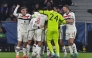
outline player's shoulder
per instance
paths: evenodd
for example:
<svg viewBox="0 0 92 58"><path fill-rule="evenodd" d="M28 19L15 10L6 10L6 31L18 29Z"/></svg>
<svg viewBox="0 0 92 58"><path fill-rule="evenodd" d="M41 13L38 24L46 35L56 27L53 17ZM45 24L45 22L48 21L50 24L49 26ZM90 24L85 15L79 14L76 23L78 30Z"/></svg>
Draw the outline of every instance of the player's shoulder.
<svg viewBox="0 0 92 58"><path fill-rule="evenodd" d="M74 12L70 11L69 14L74 14Z"/></svg>
<svg viewBox="0 0 92 58"><path fill-rule="evenodd" d="M59 12L58 14L57 12L58 16L62 16Z"/></svg>
<svg viewBox="0 0 92 58"><path fill-rule="evenodd" d="M40 15L40 16L47 17L47 15L41 14Z"/></svg>

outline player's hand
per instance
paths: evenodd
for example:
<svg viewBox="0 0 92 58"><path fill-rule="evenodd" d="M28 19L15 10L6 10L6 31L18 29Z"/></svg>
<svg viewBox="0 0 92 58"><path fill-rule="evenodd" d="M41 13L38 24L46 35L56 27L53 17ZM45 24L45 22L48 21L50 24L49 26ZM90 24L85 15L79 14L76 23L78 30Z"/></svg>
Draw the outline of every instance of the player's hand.
<svg viewBox="0 0 92 58"><path fill-rule="evenodd" d="M40 28L43 28L45 26L40 25Z"/></svg>
<svg viewBox="0 0 92 58"><path fill-rule="evenodd" d="M17 5L17 7L20 7L20 5Z"/></svg>
<svg viewBox="0 0 92 58"><path fill-rule="evenodd" d="M48 1L46 0L45 0L44 4Z"/></svg>

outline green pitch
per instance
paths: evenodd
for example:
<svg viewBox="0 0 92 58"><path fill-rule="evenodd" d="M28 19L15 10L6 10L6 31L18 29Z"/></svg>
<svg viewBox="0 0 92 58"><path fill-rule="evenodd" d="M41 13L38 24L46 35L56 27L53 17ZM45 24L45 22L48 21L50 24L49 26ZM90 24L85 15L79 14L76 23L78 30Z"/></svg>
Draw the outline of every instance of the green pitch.
<svg viewBox="0 0 92 58"><path fill-rule="evenodd" d="M15 52L0 52L0 58L15 58ZM92 58L92 53L79 53L78 58ZM67 58L71 58L69 56L70 54L68 52ZM63 58L63 53L59 54L61 55L61 58ZM22 58L22 53L20 53L20 57ZM46 53L45 56L44 58L46 58Z"/></svg>

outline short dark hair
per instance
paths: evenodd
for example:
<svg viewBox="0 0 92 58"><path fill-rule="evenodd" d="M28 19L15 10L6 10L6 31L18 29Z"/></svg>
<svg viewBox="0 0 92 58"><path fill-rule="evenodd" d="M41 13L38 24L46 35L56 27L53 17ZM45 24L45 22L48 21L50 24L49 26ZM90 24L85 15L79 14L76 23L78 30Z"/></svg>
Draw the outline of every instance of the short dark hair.
<svg viewBox="0 0 92 58"><path fill-rule="evenodd" d="M27 9L26 7L21 7L20 10L24 9L28 10Z"/></svg>
<svg viewBox="0 0 92 58"><path fill-rule="evenodd" d="M69 9L69 6L67 5L62 6L65 7L68 9Z"/></svg>
<svg viewBox="0 0 92 58"><path fill-rule="evenodd" d="M54 8L58 9L59 8L55 6L52 8Z"/></svg>

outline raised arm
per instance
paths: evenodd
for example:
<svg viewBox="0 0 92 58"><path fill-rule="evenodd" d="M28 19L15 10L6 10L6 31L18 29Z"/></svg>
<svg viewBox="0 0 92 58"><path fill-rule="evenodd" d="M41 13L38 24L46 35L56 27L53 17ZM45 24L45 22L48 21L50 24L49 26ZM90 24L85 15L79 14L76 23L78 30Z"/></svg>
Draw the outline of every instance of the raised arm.
<svg viewBox="0 0 92 58"><path fill-rule="evenodd" d="M50 14L49 13L49 11L47 10L40 10L39 13L46 15Z"/></svg>
<svg viewBox="0 0 92 58"><path fill-rule="evenodd" d="M13 13L13 15L17 17L18 15L17 11L20 6L18 4Z"/></svg>

